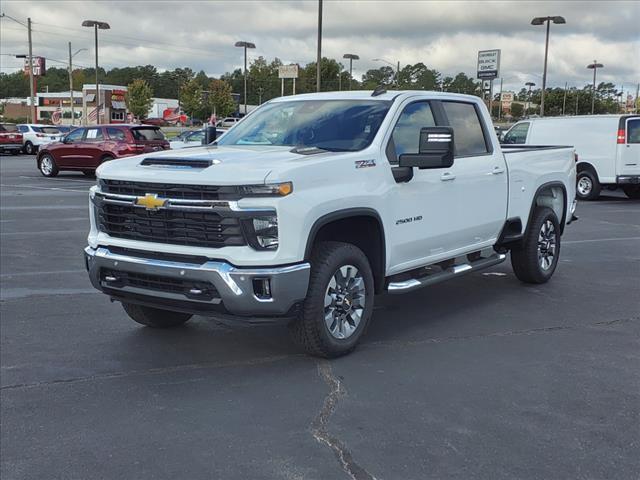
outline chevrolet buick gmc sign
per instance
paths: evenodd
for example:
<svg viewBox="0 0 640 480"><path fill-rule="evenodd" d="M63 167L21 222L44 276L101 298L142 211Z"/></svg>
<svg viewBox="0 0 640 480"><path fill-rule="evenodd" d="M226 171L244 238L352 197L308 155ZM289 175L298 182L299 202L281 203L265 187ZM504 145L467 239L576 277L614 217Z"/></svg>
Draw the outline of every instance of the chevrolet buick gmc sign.
<svg viewBox="0 0 640 480"><path fill-rule="evenodd" d="M490 80L497 78L499 76L500 56L500 49L494 50L478 51L477 78L481 79Z"/></svg>

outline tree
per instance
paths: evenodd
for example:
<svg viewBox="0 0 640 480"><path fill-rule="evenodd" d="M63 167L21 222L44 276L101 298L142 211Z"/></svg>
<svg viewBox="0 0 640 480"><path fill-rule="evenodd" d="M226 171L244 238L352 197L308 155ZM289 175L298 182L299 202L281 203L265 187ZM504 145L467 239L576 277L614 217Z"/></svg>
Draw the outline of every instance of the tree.
<svg viewBox="0 0 640 480"><path fill-rule="evenodd" d="M206 108L205 108L203 96L203 90L199 84L195 79L192 79L184 84L181 89L180 98L183 110L192 118L204 118Z"/></svg>
<svg viewBox="0 0 640 480"><path fill-rule="evenodd" d="M390 86L395 84L396 78L396 72L391 66L383 66L377 69L370 69L362 76L362 87L365 89L372 90L381 85Z"/></svg>
<svg viewBox="0 0 640 480"><path fill-rule="evenodd" d="M521 118L524 112L524 106L520 103L515 103L515 102L511 104L511 115L516 119L517 119Z"/></svg>
<svg viewBox="0 0 640 480"><path fill-rule="evenodd" d="M137 79L128 85L125 100L128 110L137 118L145 118L147 115L153 103L153 92L147 81L141 79Z"/></svg>
<svg viewBox="0 0 640 480"><path fill-rule="evenodd" d="M236 111L236 105L233 99L231 87L228 83L222 80L212 79L209 85L208 107L211 112L215 112L218 118L225 117Z"/></svg>

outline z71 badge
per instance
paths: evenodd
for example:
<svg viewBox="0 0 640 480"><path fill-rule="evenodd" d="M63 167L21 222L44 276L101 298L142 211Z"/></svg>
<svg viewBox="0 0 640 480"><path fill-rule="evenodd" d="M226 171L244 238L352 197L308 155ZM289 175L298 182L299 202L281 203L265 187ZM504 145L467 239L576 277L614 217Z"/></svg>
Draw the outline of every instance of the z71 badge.
<svg viewBox="0 0 640 480"><path fill-rule="evenodd" d="M362 168L375 167L376 165L374 158L369 160L358 160L354 162L355 164L355 168L358 169Z"/></svg>

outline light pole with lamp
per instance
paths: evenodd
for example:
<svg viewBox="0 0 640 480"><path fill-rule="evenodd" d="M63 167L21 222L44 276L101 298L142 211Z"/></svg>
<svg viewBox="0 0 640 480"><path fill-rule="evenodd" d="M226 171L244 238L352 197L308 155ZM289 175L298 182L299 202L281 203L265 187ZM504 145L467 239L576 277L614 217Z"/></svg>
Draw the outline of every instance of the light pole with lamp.
<svg viewBox="0 0 640 480"><path fill-rule="evenodd" d="M350 72L349 86L349 90L353 89L352 88L352 68L353 60L359 60L359 56L355 54L350 54L348 53L343 55L344 60L345 59L349 59L350 63L350 67L349 74Z"/></svg>
<svg viewBox="0 0 640 480"><path fill-rule="evenodd" d="M546 84L547 67L548 51L549 39L550 23L552 22L555 24L566 24L565 18L561 16L548 16L546 17L536 17L531 21L531 25L535 25L537 26L542 25L546 23L546 37L545 48L544 65L542 83L542 88L540 110L540 116L544 116L544 104Z"/></svg>
<svg viewBox="0 0 640 480"><path fill-rule="evenodd" d="M82 27L93 27L95 34L95 73L96 109L96 120L97 124L100 124L100 94L99 89L98 66L98 30L106 30L110 29L110 25L108 23L99 21L91 20L86 20L82 22Z"/></svg>
<svg viewBox="0 0 640 480"><path fill-rule="evenodd" d="M598 68L603 68L604 66L603 64L599 63L598 64L596 60L591 64L587 65L588 70L589 69L593 69L593 73L592 96L592 100L591 113L593 116L594 112L595 102L596 80L596 73Z"/></svg>
<svg viewBox="0 0 640 480"><path fill-rule="evenodd" d="M86 47L78 50L72 54L71 43L72 42L68 42L69 56L69 79L70 97L71 119L71 125L75 124L74 94L73 90L74 86L73 85L73 79L72 75L73 73L72 60L74 56L83 51L87 51Z"/></svg>
<svg viewBox="0 0 640 480"><path fill-rule="evenodd" d="M247 113L247 49L255 49L256 47L254 43L243 41L239 41L235 43L235 47L240 47L244 48L244 115L248 114Z"/></svg>
<svg viewBox="0 0 640 480"><path fill-rule="evenodd" d="M399 90L399 83L400 65L400 61L397 62L397 65L395 65L391 62L385 59L381 58L374 58L373 61L378 61L383 62L393 67L396 67L396 86Z"/></svg>

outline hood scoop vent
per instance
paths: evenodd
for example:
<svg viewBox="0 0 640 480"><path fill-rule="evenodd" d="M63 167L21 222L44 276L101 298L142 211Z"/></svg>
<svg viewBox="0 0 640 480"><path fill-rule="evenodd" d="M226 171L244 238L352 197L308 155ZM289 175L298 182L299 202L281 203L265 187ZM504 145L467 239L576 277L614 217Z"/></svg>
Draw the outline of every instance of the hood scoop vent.
<svg viewBox="0 0 640 480"><path fill-rule="evenodd" d="M221 162L219 160L207 159L186 159L154 158L146 158L139 164L143 166L151 166L174 169L204 169Z"/></svg>

